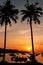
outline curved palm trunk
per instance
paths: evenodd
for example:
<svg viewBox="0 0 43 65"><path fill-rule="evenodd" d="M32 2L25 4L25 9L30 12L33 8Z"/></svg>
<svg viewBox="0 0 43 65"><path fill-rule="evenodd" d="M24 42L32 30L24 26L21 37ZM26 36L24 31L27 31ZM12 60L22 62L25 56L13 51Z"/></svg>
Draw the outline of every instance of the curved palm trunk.
<svg viewBox="0 0 43 65"><path fill-rule="evenodd" d="M31 37L32 49L33 59L31 60L35 60L34 51L34 47L33 36L32 24L32 20L30 16L30 27L31 33Z"/></svg>
<svg viewBox="0 0 43 65"><path fill-rule="evenodd" d="M4 39L4 50L3 61L5 61L5 57L6 45L6 36L7 26L5 22L5 28Z"/></svg>

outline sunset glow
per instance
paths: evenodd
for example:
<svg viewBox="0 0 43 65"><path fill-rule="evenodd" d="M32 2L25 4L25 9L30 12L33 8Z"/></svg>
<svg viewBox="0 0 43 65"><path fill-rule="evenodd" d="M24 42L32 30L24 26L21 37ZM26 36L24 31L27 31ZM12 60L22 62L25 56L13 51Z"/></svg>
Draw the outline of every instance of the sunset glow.
<svg viewBox="0 0 43 65"><path fill-rule="evenodd" d="M0 0L0 60L1 62L0 63L4 62L6 64L7 61L10 62L12 63L9 64L14 63L12 62L16 63L22 63L23 61L23 65L25 63L30 65L32 63L34 65L34 62L37 62L35 64L39 63L39 62L43 63L43 0ZM24 23L21 22L22 20L23 22ZM2 62L1 60L2 58Z"/></svg>
<svg viewBox="0 0 43 65"><path fill-rule="evenodd" d="M24 50L24 51L33 51L31 49L32 48L32 43L31 42L30 24L27 24L27 20L24 21L23 23L21 23L21 15L19 15L19 18L18 17L17 24L14 23L11 19L11 22L12 22L12 27L10 27L9 25L7 26L7 36L6 36L6 42L7 44L6 44L6 48L8 48L8 49L17 49L17 50L20 50L23 51ZM34 41L34 49L35 49L35 52L41 51L40 52L43 52L43 16L40 18L40 22L42 22L38 25L38 24L34 24L34 23L32 23L33 26L32 27L33 28L33 41ZM0 48L3 48L4 47L4 30L5 30L5 26L4 25L2 27L0 26ZM21 10L21 9L24 9L24 7L23 7L26 2L26 1L22 0L22 2L19 0L19 2L18 2L18 0L17 1L16 4L15 4L17 8ZM40 2L41 6L43 6L43 2L42 1ZM21 2L21 4L19 5L19 2ZM13 0L12 1L13 4L14 4ZM33 4L35 1L33 1ZM4 0L1 1L4 1ZM31 0L32 3L32 0ZM1 3L2 3L2 2ZM42 3L42 4L41 3ZM21 6L20 5L21 5ZM33 22L33 21L32 22Z"/></svg>
<svg viewBox="0 0 43 65"><path fill-rule="evenodd" d="M30 46L27 50L30 52L31 50Z"/></svg>

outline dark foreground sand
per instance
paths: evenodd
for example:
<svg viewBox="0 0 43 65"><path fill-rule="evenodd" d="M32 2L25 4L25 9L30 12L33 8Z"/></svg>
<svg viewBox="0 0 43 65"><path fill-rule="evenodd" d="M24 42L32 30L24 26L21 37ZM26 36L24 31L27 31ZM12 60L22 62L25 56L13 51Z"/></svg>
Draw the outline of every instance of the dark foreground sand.
<svg viewBox="0 0 43 65"><path fill-rule="evenodd" d="M43 65L43 64L40 63L36 61L32 62L20 63L8 63L4 61L2 61L1 60L0 65Z"/></svg>

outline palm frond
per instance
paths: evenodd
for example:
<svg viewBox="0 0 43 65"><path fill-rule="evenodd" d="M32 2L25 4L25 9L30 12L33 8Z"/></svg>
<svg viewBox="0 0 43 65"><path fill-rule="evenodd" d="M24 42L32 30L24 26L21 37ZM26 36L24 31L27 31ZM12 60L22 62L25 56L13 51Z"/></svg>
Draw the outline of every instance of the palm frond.
<svg viewBox="0 0 43 65"><path fill-rule="evenodd" d="M32 4L29 5L29 4L27 4L25 6L26 7L26 10L21 10L22 13L21 13L21 15L24 15L24 16L22 16L22 21L24 21L27 17L30 18L31 17L31 19L35 21L36 24L37 22L40 23L40 20L38 18L41 17L41 15L43 15L43 9L41 7L37 6L40 3L36 2L35 4L32 3ZM26 16L25 16L26 15Z"/></svg>
<svg viewBox="0 0 43 65"><path fill-rule="evenodd" d="M4 7L0 5L0 10Z"/></svg>
<svg viewBox="0 0 43 65"><path fill-rule="evenodd" d="M9 25L12 26L11 23L10 18L9 21Z"/></svg>
<svg viewBox="0 0 43 65"><path fill-rule="evenodd" d="M14 13L17 14L19 13L19 10L18 9L14 9Z"/></svg>
<svg viewBox="0 0 43 65"><path fill-rule="evenodd" d="M9 16L10 15L11 16L12 15L13 16L17 16L19 12L18 9L14 9L10 10Z"/></svg>
<svg viewBox="0 0 43 65"><path fill-rule="evenodd" d="M15 8L15 6L11 4L11 1L9 0L7 0L2 7L1 5L0 8L0 20L2 18L3 20L3 16L4 16L5 23L4 21L2 22L7 24L6 25L9 23L11 26L11 22L9 18L9 17L13 18L11 19L15 21L15 24L17 22L16 19L18 19L18 16L17 16L19 12L19 10Z"/></svg>
<svg viewBox="0 0 43 65"><path fill-rule="evenodd" d="M22 17L22 21L20 22L23 22L27 17L27 15L25 15Z"/></svg>
<svg viewBox="0 0 43 65"><path fill-rule="evenodd" d="M43 9L41 7L37 7L36 10L43 11Z"/></svg>
<svg viewBox="0 0 43 65"><path fill-rule="evenodd" d="M33 20L35 21L33 22L40 24L40 20L36 17L38 16L34 16Z"/></svg>
<svg viewBox="0 0 43 65"><path fill-rule="evenodd" d="M40 15L43 15L43 12L39 12Z"/></svg>
<svg viewBox="0 0 43 65"><path fill-rule="evenodd" d="M28 14L30 12L26 10L21 10L22 14L21 12L21 16L23 14Z"/></svg>
<svg viewBox="0 0 43 65"><path fill-rule="evenodd" d="M37 17L41 17L41 15L37 14L36 15Z"/></svg>
<svg viewBox="0 0 43 65"><path fill-rule="evenodd" d="M25 6L28 11L29 6L30 7L28 3L26 6L25 4Z"/></svg>
<svg viewBox="0 0 43 65"><path fill-rule="evenodd" d="M10 16L12 20L16 23L17 23L16 19L12 16Z"/></svg>
<svg viewBox="0 0 43 65"><path fill-rule="evenodd" d="M15 15L15 19L18 19L18 17L19 16Z"/></svg>
<svg viewBox="0 0 43 65"><path fill-rule="evenodd" d="M1 20L0 25L1 23L1 27L4 23L4 17L2 17Z"/></svg>
<svg viewBox="0 0 43 65"><path fill-rule="evenodd" d="M38 2L37 2L33 5L36 6L40 3Z"/></svg>

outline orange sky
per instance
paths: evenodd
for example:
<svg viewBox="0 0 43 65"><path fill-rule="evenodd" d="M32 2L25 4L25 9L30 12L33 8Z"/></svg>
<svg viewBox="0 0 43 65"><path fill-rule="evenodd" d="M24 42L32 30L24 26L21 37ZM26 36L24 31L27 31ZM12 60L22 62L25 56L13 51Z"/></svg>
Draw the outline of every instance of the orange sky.
<svg viewBox="0 0 43 65"><path fill-rule="evenodd" d="M25 20L22 24L21 21L21 17L19 13L19 18L17 22L17 24L13 23L12 19L11 22L12 20L12 26L11 28L8 24L7 31L7 41L6 48L12 49L25 50L27 51L29 47L31 50L32 45L31 47L31 40L30 29L30 25L26 23L28 22ZM33 23L33 34L34 38L33 36L34 40L34 45L35 51L39 52L43 52L43 17L41 17L40 20L41 24L40 22L40 25L36 24ZM24 9L24 4L25 6L26 2L25 0L14 0L16 1L12 0L12 3L16 5L16 6L19 10ZM0 48L3 48L4 44L4 25L1 27L0 25ZM43 8L43 0L31 0L30 3L32 2L33 3L37 1L38 1L40 6ZM4 1L5 0L1 0L0 2L1 6L2 4Z"/></svg>
<svg viewBox="0 0 43 65"><path fill-rule="evenodd" d="M30 46L31 49L31 41L30 28L29 24L26 23L26 20L24 23L20 23L20 21L19 19L17 24L12 23L12 27L8 27L10 26L8 24L7 31L7 41L6 48L12 49L16 49L20 50L24 51L22 50L27 51ZM33 25L33 29L34 43L35 51L38 51L43 52L43 28L42 21L43 19L41 19L41 24L40 25L36 24L33 23L34 27ZM0 25L0 46L2 49L4 42L4 25L2 28Z"/></svg>

